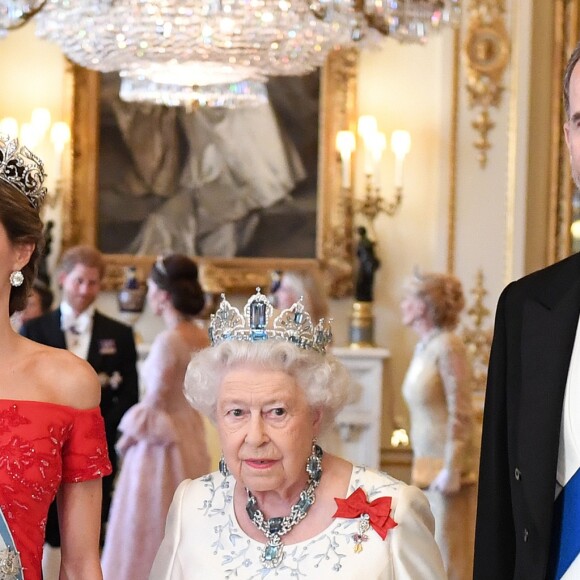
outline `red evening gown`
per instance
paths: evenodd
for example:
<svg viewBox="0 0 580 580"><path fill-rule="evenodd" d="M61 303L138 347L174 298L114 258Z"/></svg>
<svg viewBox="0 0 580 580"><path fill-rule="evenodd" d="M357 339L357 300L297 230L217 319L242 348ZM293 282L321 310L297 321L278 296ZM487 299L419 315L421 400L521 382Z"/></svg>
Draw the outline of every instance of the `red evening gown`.
<svg viewBox="0 0 580 580"><path fill-rule="evenodd" d="M112 472L108 457L103 420L99 408L84 410L47 402L11 400L0 400L0 507L8 524L21 559L24 580L41 580L41 563L47 512L61 482L81 482L99 478Z"/></svg>

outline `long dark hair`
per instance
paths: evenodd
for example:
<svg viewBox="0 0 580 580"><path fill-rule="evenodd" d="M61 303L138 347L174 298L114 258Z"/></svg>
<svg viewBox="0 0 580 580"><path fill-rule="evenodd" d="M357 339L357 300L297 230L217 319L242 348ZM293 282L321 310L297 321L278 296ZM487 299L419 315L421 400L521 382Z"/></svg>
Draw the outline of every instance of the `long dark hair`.
<svg viewBox="0 0 580 580"><path fill-rule="evenodd" d="M21 243L34 243L35 248L27 265L22 268L24 280L21 286L11 288L9 303L9 315L25 308L28 295L35 279L39 261L42 255L44 240L43 227L38 210L32 206L25 195L11 184L0 179L0 220L7 234L9 241L14 245Z"/></svg>

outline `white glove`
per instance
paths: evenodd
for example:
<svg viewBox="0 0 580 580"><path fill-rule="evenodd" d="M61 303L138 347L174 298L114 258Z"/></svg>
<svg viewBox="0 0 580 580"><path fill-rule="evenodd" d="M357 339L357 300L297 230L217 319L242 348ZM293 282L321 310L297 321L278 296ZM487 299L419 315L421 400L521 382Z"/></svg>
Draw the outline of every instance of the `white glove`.
<svg viewBox="0 0 580 580"><path fill-rule="evenodd" d="M439 491L444 494L449 495L456 493L459 491L461 484L461 477L459 471L455 470L450 470L446 468L442 468L430 485L430 489L433 490Z"/></svg>

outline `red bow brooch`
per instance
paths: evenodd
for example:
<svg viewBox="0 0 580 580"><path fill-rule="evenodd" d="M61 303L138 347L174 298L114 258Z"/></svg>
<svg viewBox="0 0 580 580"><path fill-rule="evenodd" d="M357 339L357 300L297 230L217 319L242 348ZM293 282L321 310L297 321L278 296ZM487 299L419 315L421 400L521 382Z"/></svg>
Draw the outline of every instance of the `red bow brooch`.
<svg viewBox="0 0 580 580"><path fill-rule="evenodd" d="M379 535L384 540L389 529L396 527L397 523L390 517L392 500L392 497L380 497L369 503L367 500L365 492L359 486L350 496L345 499L335 498L338 508L333 517L340 517L350 519L360 517L358 533L353 535L355 543L355 552L359 553L362 549L362 542L369 538L364 534L371 526Z"/></svg>

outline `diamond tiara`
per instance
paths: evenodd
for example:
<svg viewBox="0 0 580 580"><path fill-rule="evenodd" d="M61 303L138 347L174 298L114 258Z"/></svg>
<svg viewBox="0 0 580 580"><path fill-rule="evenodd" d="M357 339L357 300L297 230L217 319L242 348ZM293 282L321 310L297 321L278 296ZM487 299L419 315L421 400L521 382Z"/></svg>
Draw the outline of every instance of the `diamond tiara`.
<svg viewBox="0 0 580 580"><path fill-rule="evenodd" d="M0 134L0 179L12 185L25 195L33 207L38 210L42 203L47 191L43 184L46 175L42 161L25 146L19 147L18 139L5 134Z"/></svg>
<svg viewBox="0 0 580 580"><path fill-rule="evenodd" d="M267 340L284 340L306 350L313 350L322 354L326 353L326 348L333 338L329 321L321 318L315 326L309 314L304 310L302 298L288 309L283 310L274 320L270 328L269 322L273 314L273 307L266 296L257 287L256 294L250 297L243 310L243 315L237 308L232 306L222 293L220 306L211 317L209 328L209 335L212 347L228 340L238 340L252 342L257 342Z"/></svg>

